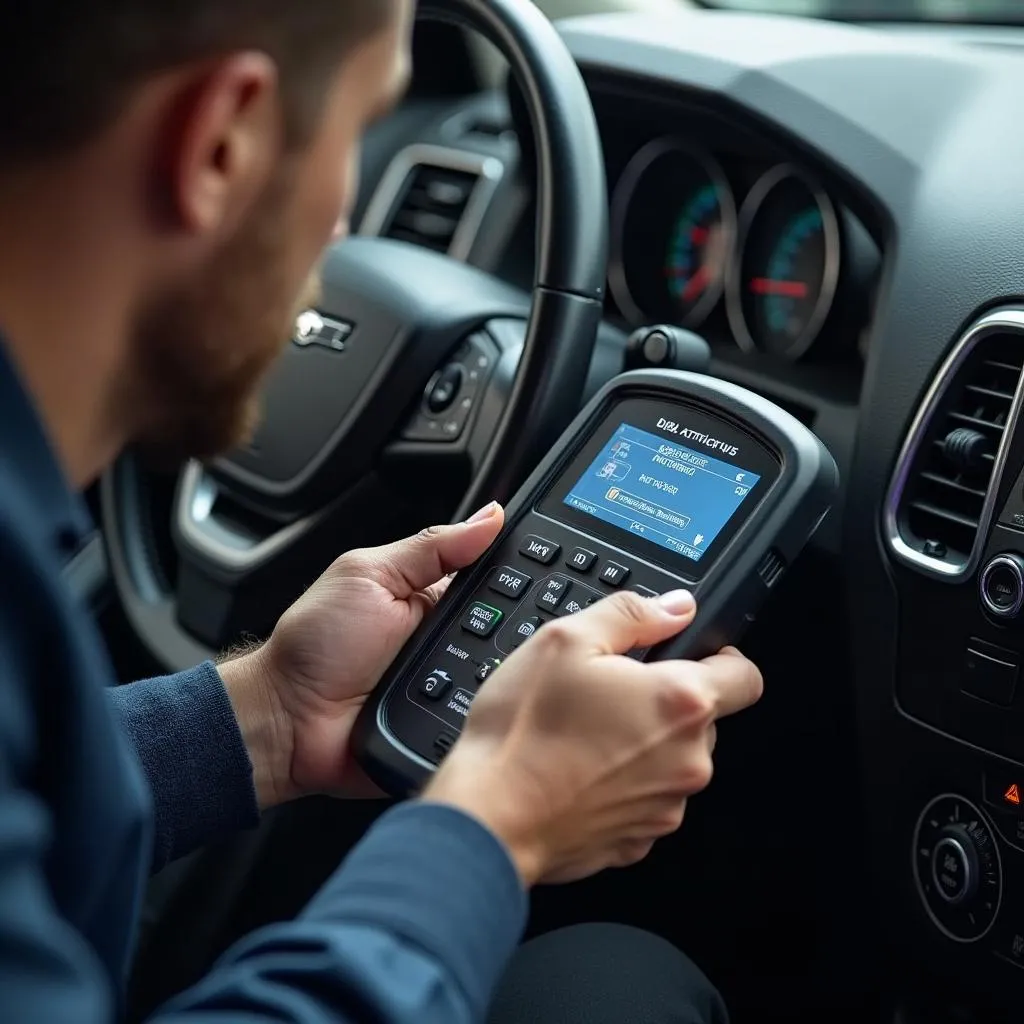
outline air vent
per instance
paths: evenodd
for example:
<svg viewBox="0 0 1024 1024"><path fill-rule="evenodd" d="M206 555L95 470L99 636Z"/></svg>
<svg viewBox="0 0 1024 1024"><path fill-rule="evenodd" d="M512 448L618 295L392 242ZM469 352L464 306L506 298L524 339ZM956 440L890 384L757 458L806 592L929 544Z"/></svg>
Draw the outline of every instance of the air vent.
<svg viewBox="0 0 1024 1024"><path fill-rule="evenodd" d="M368 209L359 234L387 237L407 242L464 260L468 257L484 215L503 172L503 166L499 160L437 147L413 146L400 153L391 164Z"/></svg>
<svg viewBox="0 0 1024 1024"><path fill-rule="evenodd" d="M474 136L485 138L491 140L501 138L515 139L516 135L508 120L495 117L490 118L484 116L472 119L464 128L463 135L468 138Z"/></svg>
<svg viewBox="0 0 1024 1024"><path fill-rule="evenodd" d="M934 383L912 429L895 475L887 510L888 539L895 554L909 565L947 578L964 576L973 570L992 516L992 508L1009 438L1008 428L1016 423L1024 359L1024 311L1005 311L985 317L959 342Z"/></svg>
<svg viewBox="0 0 1024 1024"><path fill-rule="evenodd" d="M383 232L384 236L412 243L444 253L450 250L478 180L475 174L420 164L410 171L404 194L398 203Z"/></svg>

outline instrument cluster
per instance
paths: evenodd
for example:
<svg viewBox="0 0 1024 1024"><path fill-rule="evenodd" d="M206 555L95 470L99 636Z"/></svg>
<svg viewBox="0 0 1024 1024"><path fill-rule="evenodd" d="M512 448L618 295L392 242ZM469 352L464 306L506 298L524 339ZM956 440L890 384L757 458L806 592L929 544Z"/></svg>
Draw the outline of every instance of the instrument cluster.
<svg viewBox="0 0 1024 1024"><path fill-rule="evenodd" d="M721 317L739 348L793 361L806 355L818 339L833 312L844 271L844 221L828 193L807 171L793 164L777 163L759 170L751 182L738 183L746 175L728 174L720 161L705 149L674 137L661 137L644 145L633 155L619 178L612 199L612 255L609 277L611 295L625 319L634 325L663 321L696 330L712 315Z"/></svg>

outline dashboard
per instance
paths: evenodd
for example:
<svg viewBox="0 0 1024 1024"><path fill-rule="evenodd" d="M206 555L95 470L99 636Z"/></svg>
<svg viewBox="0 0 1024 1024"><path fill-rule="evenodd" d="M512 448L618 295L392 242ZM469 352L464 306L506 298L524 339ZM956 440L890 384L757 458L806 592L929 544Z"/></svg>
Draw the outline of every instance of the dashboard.
<svg viewBox="0 0 1024 1024"><path fill-rule="evenodd" d="M843 609L849 634L862 819L856 841L865 851L878 942L887 942L895 964L921 971L936 988L1005 1012L1016 1005L1024 978L1024 657L1024 430L1018 427L1024 396L1024 132L1018 130L1024 61L1013 47L786 18L704 11L674 15L612 14L566 20L560 28L588 83L604 144L612 234L603 338L595 355L594 388L621 364L625 335L642 324L669 323L703 334L713 350L712 371L777 401L812 427L836 457L844 483L840 506L815 541L842 580L826 606ZM405 238L456 256L522 289L529 288L534 248L532 142L513 89L417 104L368 145L368 176L381 184L363 203L361 233Z"/></svg>
<svg viewBox="0 0 1024 1024"><path fill-rule="evenodd" d="M863 340L864 313L880 261L880 253L850 209L836 201L817 173L784 146L759 145L757 136L724 119L693 108L651 119L645 131L635 132L612 95L601 106L608 159L614 183L610 206L612 241L609 281L610 299L629 327L665 322L704 332L715 346L735 345L743 352L794 361L813 354L824 359L839 359ZM862 310L855 322L844 315L855 302Z"/></svg>

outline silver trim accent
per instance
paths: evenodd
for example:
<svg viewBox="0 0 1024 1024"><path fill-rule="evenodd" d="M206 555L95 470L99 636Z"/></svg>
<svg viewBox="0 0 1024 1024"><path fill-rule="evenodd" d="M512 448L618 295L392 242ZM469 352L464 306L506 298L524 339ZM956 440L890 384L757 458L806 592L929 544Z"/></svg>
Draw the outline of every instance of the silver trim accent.
<svg viewBox="0 0 1024 1024"><path fill-rule="evenodd" d="M1015 618L1024 606L1024 573L1018 560L1013 556L1004 554L993 557L985 567L980 578L979 587L981 599L985 607L993 617L1006 620ZM992 575L998 568L1008 567L1017 580L1017 596L1013 605L1005 608L999 606L988 596L987 585Z"/></svg>
<svg viewBox="0 0 1024 1024"><path fill-rule="evenodd" d="M973 880L971 870L970 862L967 852L959 840L948 836L941 839L932 850L931 867L932 880L937 893L942 900L951 906L955 906L966 898ZM951 846L958 854L962 864L964 873L963 887L959 894L952 897L948 896L941 885L939 880L936 862L939 850Z"/></svg>
<svg viewBox="0 0 1024 1024"><path fill-rule="evenodd" d="M841 264L841 241L838 218L831 198L809 175L791 164L780 164L766 172L754 185L744 202L740 214L739 238L736 256L729 267L725 286L726 310L736 343L744 352L753 353L763 351L752 336L743 312L742 287L745 252L753 226L769 194L786 180L793 179L805 187L821 211L825 248L825 261L821 289L812 315L803 332L780 357L794 361L806 354L816 340L831 310L838 287Z"/></svg>
<svg viewBox="0 0 1024 1024"><path fill-rule="evenodd" d="M919 898L930 920L947 938L962 945L968 945L981 940L990 932L1000 914L1003 897L1003 866L996 830L987 816L971 801L957 793L945 792L933 798L920 813L915 826L910 851L912 872ZM926 897L920 875L918 851L920 847L920 834L923 823L934 807L941 802L950 799L959 801L968 807L985 827L992 838L992 845L999 884L996 906L990 924L978 935L967 938L954 934L936 916Z"/></svg>
<svg viewBox="0 0 1024 1024"><path fill-rule="evenodd" d="M462 262L468 259L491 201L505 172L504 164L497 158L470 152L417 143L399 151L388 166L369 204L361 222L358 235L370 237L379 237L411 173L419 166L431 166L449 170L475 174L478 179L446 255Z"/></svg>
<svg viewBox="0 0 1024 1024"><path fill-rule="evenodd" d="M233 571L249 571L283 551L309 530L320 517L315 515L296 521L258 542L253 542L233 531L215 518L213 512L220 489L214 479L207 474L200 463L191 460L183 470L177 494L175 516L177 528L183 540L213 563Z"/></svg>
<svg viewBox="0 0 1024 1024"><path fill-rule="evenodd" d="M717 189L722 217L725 264L716 279L709 284L701 298L688 314L677 319L678 326L695 327L704 321L723 293L729 264L735 257L738 222L735 195L721 166L711 154L698 147L670 135L651 141L634 154L616 184L611 207L611 233L612 245L608 275L611 292L621 311L633 326L641 326L650 319L661 318L645 311L636 303L628 283L625 264L625 232L636 194L643 177L656 160L674 151L695 161L707 174ZM657 216L657 212L648 210L648 215ZM674 218L678 222L678 210Z"/></svg>
<svg viewBox="0 0 1024 1024"><path fill-rule="evenodd" d="M956 343L932 381L915 416L897 460L884 509L883 532L888 547L899 562L934 577L951 582L960 581L975 572L991 524L996 497L1024 399L1024 372L1018 385L995 461L974 544L966 562L950 562L925 555L906 542L900 533L898 515L910 473L935 412L963 364L980 342L992 334L1007 332L1024 333L1024 309L1009 308L988 313L974 323Z"/></svg>
<svg viewBox="0 0 1024 1024"><path fill-rule="evenodd" d="M385 709L390 700L395 699L398 693L397 689L392 688L390 692L380 702L377 707L376 720L378 731L407 759L432 774L439 770L439 765L425 758L402 742L389 727L386 721ZM452 732L458 732L453 729L445 723L448 730Z"/></svg>

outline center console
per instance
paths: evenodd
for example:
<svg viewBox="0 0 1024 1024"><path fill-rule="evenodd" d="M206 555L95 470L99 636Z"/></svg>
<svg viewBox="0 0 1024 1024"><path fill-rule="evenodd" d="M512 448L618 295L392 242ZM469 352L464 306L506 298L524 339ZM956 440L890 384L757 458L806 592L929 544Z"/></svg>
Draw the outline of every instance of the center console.
<svg viewBox="0 0 1024 1024"><path fill-rule="evenodd" d="M948 978L981 987L1005 1004L1005 993L1024 990L1024 666L1024 435L1019 426L1024 390L1024 312L1003 309L982 318L959 340L925 396L896 466L882 527L899 604L895 696L900 714L910 728L900 742L906 767L891 795L896 804L894 843L900 844L904 867L897 890L920 941L913 950L933 969L949 964Z"/></svg>

